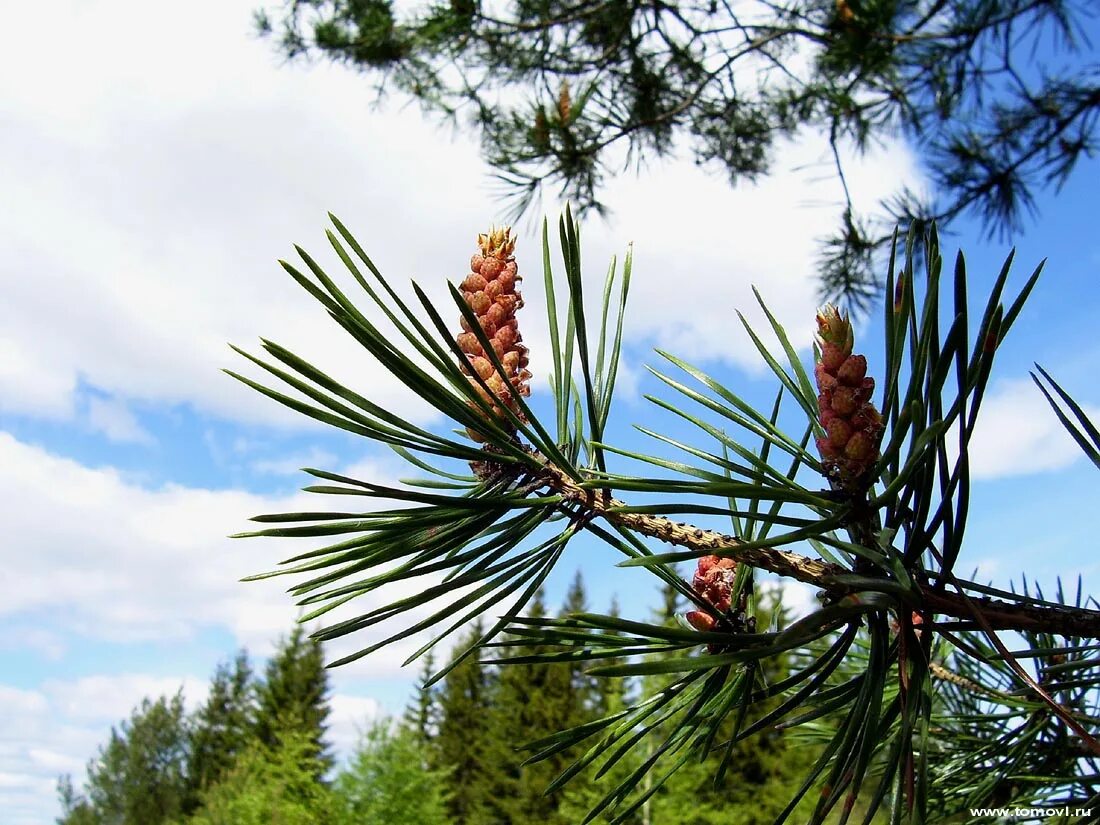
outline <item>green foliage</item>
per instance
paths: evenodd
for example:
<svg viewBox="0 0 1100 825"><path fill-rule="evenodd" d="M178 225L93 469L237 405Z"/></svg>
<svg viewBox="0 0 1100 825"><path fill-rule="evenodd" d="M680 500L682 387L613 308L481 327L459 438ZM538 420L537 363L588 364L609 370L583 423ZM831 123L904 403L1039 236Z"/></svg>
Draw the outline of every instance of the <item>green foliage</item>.
<svg viewBox="0 0 1100 825"><path fill-rule="evenodd" d="M416 688L412 697L406 708L402 722L404 730L410 732L417 743L422 746L428 746L433 740L437 732L440 719L440 711L438 697L438 688L430 683L436 669L434 649L429 649L424 655L420 674Z"/></svg>
<svg viewBox="0 0 1100 825"><path fill-rule="evenodd" d="M603 210L599 192L616 167L685 150L735 183L768 174L776 144L793 135L816 135L832 155L843 201L836 232L822 247L823 291L866 308L880 286L871 252L887 248L890 232L855 215L839 147L846 142L862 150L901 132L910 139L931 177L936 197L926 201L903 184L886 205L895 221L947 222L965 212L983 220L990 232L1013 230L1034 210L1036 189L1064 184L1080 159L1096 151L1100 121L1100 82L1090 4L1082 0L800 0L745 10L726 3L695 2L664 4L551 0L482 6L474 2L414 3L396 9L386 0L297 0L256 13L260 32L272 36L285 57L320 56L365 72L380 94L397 90L451 122L465 112L517 213L537 200L544 184L557 185L580 208Z"/></svg>
<svg viewBox="0 0 1100 825"><path fill-rule="evenodd" d="M274 748L290 734L299 734L309 742L308 763L317 779L323 777L333 764L324 740L329 709L327 704L328 676L320 643L307 637L299 624L286 639L281 641L265 669L264 678L256 687L257 706L253 724L256 738L265 745Z"/></svg>
<svg viewBox="0 0 1100 825"><path fill-rule="evenodd" d="M439 697L440 718L438 735L432 743L430 764L447 770L447 810L452 819L461 825L479 825L490 822L491 784L493 771L488 710L492 706L496 687L495 672L479 666L472 658L466 658L452 669L443 684ZM482 635L482 627L478 625L462 641L473 642Z"/></svg>
<svg viewBox="0 0 1100 825"><path fill-rule="evenodd" d="M330 790L316 779L316 744L311 736L301 731L289 731L279 735L273 746L261 741L254 741L219 782L203 793L200 810L186 821L188 825L328 825L332 822L333 799Z"/></svg>
<svg viewBox="0 0 1100 825"><path fill-rule="evenodd" d="M181 696L144 701L117 729L89 766L83 795L76 790L69 777L61 777L58 788L62 825L152 825L184 822L322 822L314 817L327 792L321 780L331 764L322 741L328 708L321 647L296 629L279 646L265 672L265 681L257 686L244 650L229 664L218 665L206 701L189 716L185 714Z"/></svg>
<svg viewBox="0 0 1100 825"><path fill-rule="evenodd" d="M517 724L531 740L551 736L564 724L580 724L627 710L634 700L629 680L591 678L578 667L558 667L543 663L507 666L501 674L465 659L440 685L429 687L427 704L419 688L414 694L409 722L396 727L385 721L376 721L329 785L314 776L311 738L302 731L281 734L273 747L259 740L253 720L251 670L244 652L229 664L218 665L207 701L183 723L188 743L203 743L202 756L189 752L182 788L199 788L187 812L162 820L177 825L216 825L230 823L317 823L321 825L357 825L376 822L397 825L521 825L531 822L578 823L599 800L640 766L644 751L630 752L598 780L569 784L548 797L541 792L568 763L569 755L524 766L526 754L515 749ZM761 821L781 808L813 749L797 752L788 734L774 730L760 742L738 744L729 772L731 789L714 787L712 779L720 759L717 754L674 775L629 823L680 823L692 825ZM143 821L114 815L86 800L64 776L58 786L63 825L94 825ZM124 793L162 796L167 787L181 787L177 775L163 775L152 780L139 774L135 788L122 779ZM579 574L569 589L560 617L588 607ZM660 677L649 677L643 693L661 685ZM463 798L465 806L452 816L453 796ZM532 608L534 615L544 612L539 597ZM676 621L673 613L659 617L666 625ZM762 619L772 606L764 602L758 611ZM421 726L425 706L432 724ZM215 779L208 773L212 764L220 767Z"/></svg>
<svg viewBox="0 0 1100 825"><path fill-rule="evenodd" d="M1075 603L994 588L959 577L970 497L969 447L997 353L1040 275L1040 265L1012 297L1006 295L1011 258L997 274L987 299L972 305L963 257L946 274L935 229L910 232L901 254L892 248L883 318L885 349L873 414L879 449L861 452L859 474L831 475L809 446L812 438L832 438L825 417L846 394L820 395L784 330L763 307L777 350L741 319L779 387L771 411L758 411L731 388L671 354L659 353L679 372L655 374L673 394L649 399L689 431L676 440L646 428L661 455L617 448L605 436L615 381L630 259L616 300L613 264L597 312L584 304L578 227L567 210L559 226L566 278L555 280L543 232L555 437L525 403L502 428L456 359L465 357L421 288L413 286L428 325L395 293L342 223L328 237L354 280L418 356L409 357L300 249L308 274L283 266L383 367L456 424L486 437L481 448L420 429L271 342L263 343L270 360L247 356L290 389L275 389L238 375L266 395L314 418L387 445L433 479L411 479L397 488L312 469L326 483L306 489L342 501L389 500L391 510L297 512L256 517L269 526L243 535L320 537L328 544L299 554L277 573L312 577L290 589L316 616L401 581L411 595L316 631L317 640L346 636L439 600L432 613L342 662L439 625L436 641L484 614L497 617L492 627L477 623L445 667L425 684L445 679L432 764L451 769L449 812L462 825L509 821L568 822L558 790L593 778L606 783L583 821L637 822L668 798L693 800L675 809L688 820L721 809L743 786L790 791L758 807L776 820L870 822L886 808L893 822L918 825L935 812L944 765L965 799L992 804L988 777L1028 776L1028 782L1000 783L1019 804L1079 802L1100 747L1095 706L1100 680L1088 642L1100 638L1100 612L1079 594ZM620 566L643 568L663 587L666 613L658 622L584 611L583 590L575 586L567 615L545 616L540 586L574 537L583 531L623 554ZM999 712L977 738L937 700L937 685L962 679L1026 714ZM819 590L820 606L790 624L758 604L757 569L800 581ZM1046 391L1062 421L1087 452L1096 428L1044 373ZM849 400L876 389L863 355L842 352L833 382L846 373ZM1025 731L1024 742L1071 743L1083 757L1056 761L1028 748L1003 745ZM728 578L687 584L673 566L683 560ZM593 690L591 677L624 679L640 692ZM777 730L804 730L816 747L792 750ZM997 634L1006 630L1040 635L1014 653ZM780 423L784 401L801 420L793 435ZM714 796L691 765L713 766ZM451 291L468 325L478 324L458 292ZM643 505L615 499L619 492L646 497ZM806 767L793 789L785 768ZM508 751L527 740L523 765ZM549 800L526 793L548 782ZM443 583L410 589L422 575Z"/></svg>
<svg viewBox="0 0 1100 825"><path fill-rule="evenodd" d="M102 820L88 800L76 790L69 775L60 776L57 786L59 801L62 810L61 815L56 821L60 825L98 825Z"/></svg>
<svg viewBox="0 0 1100 825"><path fill-rule="evenodd" d="M768 825L776 820L790 800L792 792L820 753L819 748L800 745L792 734L776 728L766 729L757 736L736 741L737 728L756 722L767 712L775 709L778 703L774 699L749 708L743 719L729 715L718 728L715 739L718 746L701 760L690 762L674 774L653 798L650 806L652 821L670 825ZM761 594L756 606L757 625L767 628L775 617L777 630L787 625L778 591ZM752 673L758 688L789 678L792 658L780 656L766 661ZM665 685L667 678L647 677L652 684L644 692L648 694ZM798 811L799 817L808 817L812 806L804 804ZM714 780L721 770L724 775L720 784ZM665 622L675 620L671 614Z"/></svg>
<svg viewBox="0 0 1100 825"><path fill-rule="evenodd" d="M191 791L187 812L193 811L197 805L199 794L219 781L251 742L253 720L255 716L252 670L245 652L241 651L230 665L219 665L212 679L207 699L192 717L190 726L187 773Z"/></svg>
<svg viewBox="0 0 1100 825"><path fill-rule="evenodd" d="M494 821L545 823L549 825L571 825L559 812L560 799L559 795L546 795L544 791L569 762L568 753L532 764L524 764L527 755L518 751L516 731L523 731L526 739L537 738L538 734L585 723L590 720L590 707L594 697L590 677L585 677L578 669L537 663L525 663L503 668L500 673L490 713L491 736L494 745L491 805ZM569 593L563 613L585 605L583 586L578 575ZM528 612L530 616L540 618L546 612L538 596ZM521 655L532 650L521 646L513 652Z"/></svg>
<svg viewBox="0 0 1100 825"><path fill-rule="evenodd" d="M89 764L85 800L76 793L67 777L63 778L59 786L63 812L63 825L82 825L86 823L104 823L108 825L157 825L174 821L182 813L188 793L186 769L187 731L182 695L176 694L173 698L146 699L133 712L129 720L112 729L109 741Z"/></svg>
<svg viewBox="0 0 1100 825"><path fill-rule="evenodd" d="M417 738L415 730L394 727L386 720L379 720L373 724L350 759L348 766L337 775L333 785L334 805L332 825L361 825L365 823L385 823L389 825L450 825L446 807L447 770L431 768L428 763L428 750Z"/></svg>
<svg viewBox="0 0 1100 825"><path fill-rule="evenodd" d="M627 754L600 777L589 777L588 781L568 784L560 791L560 815L567 822L581 822L606 794L628 778L633 770L637 770L646 756L640 749ZM621 713L631 706L635 686L628 680L608 679L595 679L595 704L590 715L592 720ZM626 821L627 825L644 825L651 811L644 809ZM617 604L613 601L609 614L613 616L619 616ZM688 798L678 798L677 804L682 808L688 805ZM662 822L662 820L649 817L649 822Z"/></svg>
<svg viewBox="0 0 1100 825"><path fill-rule="evenodd" d="M1022 800L1044 800L1044 805L1083 807L1100 793L1100 761L1071 726L1072 719L1087 720L1100 718L1100 695L1095 688L1100 679L1096 639L1024 631L1021 635L1024 649L1018 658L1007 656L983 634L967 631L959 633L960 641L979 655L967 656L943 646L939 652L940 672L947 674L936 690L935 761L928 767L931 775L929 804L935 817L978 824L970 809L986 805L1007 806ZM1073 714L1071 721L1051 713L1038 694L1045 691ZM1059 583L1055 596L1058 603L1082 606L1084 598L1079 581L1076 593L1066 594ZM1036 676L1033 685L1012 664L1028 659ZM1023 581L1023 595L1044 599L1043 590ZM975 777L974 781L959 782L956 777Z"/></svg>

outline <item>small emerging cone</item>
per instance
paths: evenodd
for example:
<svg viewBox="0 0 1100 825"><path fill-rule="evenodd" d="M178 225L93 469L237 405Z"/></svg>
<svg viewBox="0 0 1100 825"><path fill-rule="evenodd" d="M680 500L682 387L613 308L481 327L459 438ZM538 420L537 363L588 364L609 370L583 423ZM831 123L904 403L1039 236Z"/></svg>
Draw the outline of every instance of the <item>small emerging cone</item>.
<svg viewBox="0 0 1100 825"><path fill-rule="evenodd" d="M505 408L523 419L515 397L529 395L528 350L522 343L515 314L523 304L522 297L515 287L520 278L513 255L515 241L508 226L478 236L479 253L473 256L470 263L471 271L462 282L460 289L466 304L476 316L479 324L504 369L507 382L497 370L465 318L460 319L463 331L456 337L457 344L467 358L463 367L476 391L489 404L500 426L514 433L514 426L505 413ZM466 428L470 437L479 442L486 442L486 436L472 428ZM474 377L476 373L490 389L488 393Z"/></svg>
<svg viewBox="0 0 1100 825"><path fill-rule="evenodd" d="M692 582L692 586L702 599L710 604L720 613L726 613L731 607L732 591L736 576L736 562L731 559L708 555L700 558ZM699 631L711 631L717 622L708 611L693 610L687 613L684 618Z"/></svg>
<svg viewBox="0 0 1100 825"><path fill-rule="evenodd" d="M875 388L874 379L866 375L867 363L865 356L853 354L854 336L849 318L832 305L826 305L819 310L817 318L820 355L815 366L821 427L826 431L816 439L826 474L838 486L849 491L857 489L866 482L866 475L879 457L879 447L884 427L881 415L870 400Z"/></svg>

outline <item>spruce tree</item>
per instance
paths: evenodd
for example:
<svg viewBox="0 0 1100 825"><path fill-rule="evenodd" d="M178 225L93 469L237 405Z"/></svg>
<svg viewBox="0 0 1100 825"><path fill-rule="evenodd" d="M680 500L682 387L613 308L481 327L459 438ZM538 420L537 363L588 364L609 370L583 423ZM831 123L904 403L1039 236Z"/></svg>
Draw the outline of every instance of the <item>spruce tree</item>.
<svg viewBox="0 0 1100 825"><path fill-rule="evenodd" d="M587 674L585 662L574 662L569 665L570 677L575 695L573 703L576 716L586 720L596 714L600 705L601 680ZM560 614L563 619L573 615L586 613L589 609L586 590L581 572L577 570L565 597Z"/></svg>
<svg viewBox="0 0 1100 825"><path fill-rule="evenodd" d="M594 717L604 717L616 712L626 706L626 702L631 690L631 681L626 679L589 677L593 681L594 699L594 705L591 712ZM616 619L621 617L621 610L617 597L613 596L608 611L608 615ZM620 636L621 634L612 630L607 633L611 636ZM615 658L616 664L624 660Z"/></svg>
<svg viewBox="0 0 1100 825"><path fill-rule="evenodd" d="M531 765L522 764L529 754L517 747L550 735L563 728L581 724L590 720L591 679L582 673L580 666L560 667L543 663L503 664L491 717L496 769L493 798L496 821L517 824L535 822L551 825L573 825L559 810L562 800L562 794L546 794L545 790L576 754L569 751ZM582 580L577 574L563 607L563 615L584 610L586 602ZM543 594L538 592L528 612L531 618L541 618L546 614ZM522 646L509 648L509 656L522 656L536 652L534 648Z"/></svg>
<svg viewBox="0 0 1100 825"><path fill-rule="evenodd" d="M120 825L157 825L173 821L182 814L188 789L186 772L187 734L182 692L170 698L146 699L133 712L129 720L112 729L109 741L88 765L85 802L78 799L70 784L61 783L62 803L69 811L64 821L70 825L91 821Z"/></svg>
<svg viewBox="0 0 1100 825"><path fill-rule="evenodd" d="M219 782L204 791L199 808L185 825L333 825L333 799L331 790L316 777L316 744L308 732L285 730L278 733L278 743L272 747L254 739Z"/></svg>
<svg viewBox="0 0 1100 825"><path fill-rule="evenodd" d="M570 822L582 822L593 807L610 791L620 784L639 766L641 755L635 750L625 755L600 778L590 777L588 781L568 784L563 788L559 811L564 820ZM632 679L587 677L594 680L595 704L591 711L592 718L604 718L619 713L630 706L632 687ZM609 617L619 618L621 613L617 598L613 597L608 612ZM626 820L625 825L643 825L645 810ZM606 634L610 636L620 636L617 631L607 629ZM607 663L619 663L624 660L612 658ZM593 747L590 741L586 747ZM608 815L600 819L606 821Z"/></svg>
<svg viewBox="0 0 1100 825"><path fill-rule="evenodd" d="M301 734L311 745L308 751L315 777L321 780L332 766L332 759L325 740L328 711L328 676L320 643L307 637L300 625L295 627L289 636L281 640L273 656L266 665L263 679L256 687L257 706L253 731L259 742L270 748L276 748L286 733Z"/></svg>
<svg viewBox="0 0 1100 825"><path fill-rule="evenodd" d="M490 669L480 666L473 657L468 657L448 673L439 692L439 728L431 749L433 764L449 769L445 782L448 797L447 810L457 825L489 825L494 822L488 816L491 778L497 768L489 762L489 733L488 716L495 699L495 673ZM457 640L456 653L464 650L484 633L483 625L478 621L467 634Z"/></svg>
<svg viewBox="0 0 1100 825"><path fill-rule="evenodd" d="M418 740L416 729L403 725L395 727L386 719L378 721L367 731L346 768L339 773L333 784L334 808L333 825L450 825L446 807L447 770L426 767L425 746Z"/></svg>
<svg viewBox="0 0 1100 825"><path fill-rule="evenodd" d="M435 671L435 653L433 647L423 655L423 661L416 688L406 708L402 722L404 729L410 732L419 745L426 748L437 733L439 720L438 687L428 684Z"/></svg>
<svg viewBox="0 0 1100 825"><path fill-rule="evenodd" d="M191 812L198 803L198 796L200 792L218 782L248 745L253 733L255 687L247 653L241 650L231 664L225 663L219 665L212 679L208 698L192 717L187 772L190 791L187 810Z"/></svg>
<svg viewBox="0 0 1100 825"><path fill-rule="evenodd" d="M681 605L683 601L683 597L679 591L671 582L666 581L662 583L660 590L660 606L657 612L657 617L658 621L667 622L673 622L675 618L681 611Z"/></svg>
<svg viewBox="0 0 1100 825"><path fill-rule="evenodd" d="M99 825L101 819L86 797L75 788L70 775L63 775L58 781L57 790L62 813L56 821L57 825Z"/></svg>

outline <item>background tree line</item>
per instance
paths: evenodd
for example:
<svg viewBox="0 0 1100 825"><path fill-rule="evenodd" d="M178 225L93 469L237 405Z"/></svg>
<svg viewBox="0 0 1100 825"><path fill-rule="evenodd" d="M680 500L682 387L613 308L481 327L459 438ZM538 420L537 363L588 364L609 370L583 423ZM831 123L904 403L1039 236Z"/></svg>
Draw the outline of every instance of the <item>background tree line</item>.
<svg viewBox="0 0 1100 825"><path fill-rule="evenodd" d="M529 766L522 763L531 754L515 748L516 738L529 743L621 710L635 691L652 687L621 679L598 679L586 674L583 661L566 665L537 662L502 665L465 658L437 685L416 688L401 721L379 720L367 729L345 765L337 766L326 740L329 689L322 648L298 627L281 642L262 674L255 674L245 651L215 670L205 702L188 714L181 694L145 700L113 732L89 764L82 791L67 776L60 779L61 825L205 825L389 823L393 825L577 825L596 802L649 757L644 749L633 749L597 781L574 782L552 795L543 792L577 755L574 749ZM761 738L737 743L720 792L713 783L721 753L680 770L636 814L637 825L749 825L773 821L819 748L778 729ZM583 581L578 573L558 613L559 617L588 610ZM657 619L672 622L684 607L676 590L666 587ZM757 610L762 622L784 620L777 598L764 598ZM429 654L424 663L420 686L428 682L437 664ZM521 658L526 648L512 637L505 656ZM484 631L474 626L454 650L463 650ZM528 612L533 618L549 615L541 595ZM783 678L776 672L759 674L762 682Z"/></svg>

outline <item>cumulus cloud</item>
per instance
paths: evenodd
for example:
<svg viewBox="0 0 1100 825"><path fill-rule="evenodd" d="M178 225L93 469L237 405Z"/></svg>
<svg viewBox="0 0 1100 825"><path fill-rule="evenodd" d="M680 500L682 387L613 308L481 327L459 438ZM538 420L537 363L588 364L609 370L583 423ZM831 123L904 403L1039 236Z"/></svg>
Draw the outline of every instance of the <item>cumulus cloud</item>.
<svg viewBox="0 0 1100 825"><path fill-rule="evenodd" d="M112 468L91 468L54 455L0 431L0 497L9 505L6 535L22 549L10 559L0 586L0 615L7 621L20 621L32 615L51 615L50 632L118 642L190 638L204 628L223 627L248 648L264 654L300 614L285 591L290 579L240 583L242 577L275 568L278 561L309 549L296 539L229 539L226 534L249 528L248 517L262 513L319 509L318 497L302 493L289 496L261 496L237 490L216 490L170 485L149 489L129 481ZM381 679L398 674L401 662L424 641L413 637L346 671ZM425 578L395 584L382 594L365 596L324 618L331 622L422 590ZM385 625L328 645L332 659L381 639L393 627ZM393 483L374 462L364 461L353 466L353 474L381 483Z"/></svg>
<svg viewBox="0 0 1100 825"><path fill-rule="evenodd" d="M325 210L344 215L395 279L457 275L438 268L452 250L467 251L477 227L443 217L463 214L488 216L479 188L481 170L472 140L451 140L412 111L376 117L360 79L335 69L281 70L268 45L247 36L252 3L201 3L171 21L172 37L149 37L165 25L162 11L141 2L75 4L61 23L57 7L23 7L9 23L23 31L53 31L70 68L42 66L40 45L26 38L5 52L0 87L6 105L0 157L21 159L4 165L5 198L20 205L0 229L7 254L0 270L5 296L1 312L0 398L5 409L55 417L71 414L78 378L119 398L188 403L226 417L287 423L278 408L220 376L216 368L238 362L225 347L227 340L246 344L262 334L279 338L412 417L431 418L431 409L376 369L275 263L296 239L323 253ZM438 187L409 188L413 179L440 181ZM17 65L38 65L30 85ZM41 319L61 317L66 317L43 334ZM317 258L328 267L337 259L332 253ZM125 48L101 46L124 39ZM409 221L418 212L433 219Z"/></svg>
<svg viewBox="0 0 1100 825"><path fill-rule="evenodd" d="M381 706L375 698L346 694L336 694L330 698L329 741L340 754L348 754L352 752L372 722L381 715Z"/></svg>
<svg viewBox="0 0 1100 825"><path fill-rule="evenodd" d="M461 278L474 234L502 208L492 197L473 134L451 135L410 109L372 110L362 78L334 66L281 67L269 44L247 36L252 2L199 2L171 21L172 37L148 36L166 24L155 4L119 1L72 5L24 4L14 11L13 30L51 32L51 50L66 54L68 60L46 65L33 38L18 38L5 53L0 89L6 103L0 157L21 159L5 166L5 198L20 204L0 231L7 253L0 270L2 284L0 402L8 410L58 417L71 414L79 378L119 398L188 404L226 417L289 423L274 405L229 384L216 368L234 362L224 345L272 334L412 417L430 419L433 411L368 362L272 262L299 239L313 252L327 247L320 233L326 208L343 215L387 274L400 283L415 275L443 300L442 278ZM732 315L739 306L759 321L748 286L757 283L801 346L809 344L812 320L814 239L835 222L840 194L811 138L779 149L773 178L732 191L722 177L679 163L658 165L642 179L628 174L610 183L606 200L617 209L612 226L591 225L591 272L601 278L608 253L639 239L630 336L696 357L720 357L736 363L757 363ZM918 175L904 145L892 144L852 165L848 184L863 205ZM67 320L43 336L39 319L57 317L62 306ZM526 261L537 261L534 236L520 242ZM32 83L15 66L35 66ZM322 265L333 265L336 256L320 254Z"/></svg>
<svg viewBox="0 0 1100 825"><path fill-rule="evenodd" d="M78 787L83 780L86 764L107 740L111 727L117 727L146 698L170 697L182 690L186 711L192 711L207 698L209 679L187 674L175 678L135 673L113 673L68 680L50 679L33 691L0 684L0 730L5 731L0 746L0 791L3 795L5 823L17 825L45 822L44 801L53 798L58 777L69 773ZM345 754L357 743L361 733L379 713L379 703L373 699L340 692L331 695L328 740L338 753Z"/></svg>
<svg viewBox="0 0 1100 825"><path fill-rule="evenodd" d="M821 608L821 603L817 596L820 590L805 583L793 580L783 580L776 582L770 582L771 589L779 591L784 609L788 612L788 619L792 621L810 614Z"/></svg>
<svg viewBox="0 0 1100 825"><path fill-rule="evenodd" d="M87 421L92 430L103 433L111 442L122 443L152 444L154 440L153 436L143 428L126 404L116 399L93 397L88 400Z"/></svg>
<svg viewBox="0 0 1100 825"><path fill-rule="evenodd" d="M977 479L988 479L1060 470L1083 456L1081 449L1063 427L1040 392L1029 379L997 382L983 402L969 451L971 475ZM1083 404L1086 413L1095 421L1100 421L1100 407Z"/></svg>
<svg viewBox="0 0 1100 825"><path fill-rule="evenodd" d="M275 640L291 626L298 612L281 581L240 584L239 577L274 567L277 560L305 549L296 541L281 539L230 540L224 534L246 526L246 518L257 513L316 507L306 496L260 496L233 490L210 490L171 485L150 489L130 482L113 469L87 467L0 433L0 495L8 505L5 535L21 552L10 557L0 585L0 615L6 626L36 630L5 642L5 649L48 642L62 652L68 644L102 641L125 643L192 637L204 628L223 627L254 654L268 655ZM110 661L103 661L104 672L73 678L48 678L33 690L0 684L0 788L8 822L37 822L46 815L58 773L82 775L83 767L114 725L146 696L173 695L181 686L190 709L205 698L208 673L182 673L177 677L112 671ZM401 670L401 662L426 640L417 635L334 673L330 738L339 753L347 753L380 709L379 699L362 696L361 691L395 683L403 694L414 673ZM382 626L325 646L330 661L382 638L394 627ZM424 581L405 583L332 615L337 619L419 591ZM379 465L363 461L354 468L364 477L386 482ZM34 627L47 615L47 627Z"/></svg>
<svg viewBox="0 0 1100 825"><path fill-rule="evenodd" d="M612 185L608 202L616 206L613 232L634 240L634 267L626 331L632 340L653 344L689 359L722 361L756 371L763 363L736 316L739 309L767 342L771 331L751 289L756 287L797 348L808 348L812 341L817 295L816 260L818 239L834 230L840 209L840 187L827 171L828 166L819 136L805 134L776 148L772 175L757 183L731 189L727 180L712 170L673 164L652 166L644 177L622 177ZM903 181L920 190L923 183L913 155L903 143L891 141L858 158L849 154L849 185L858 208L871 209ZM593 225L586 236L586 252L594 276L602 277L609 255L622 252L601 236L605 233Z"/></svg>
<svg viewBox="0 0 1100 825"><path fill-rule="evenodd" d="M172 696L182 690L187 710L193 710L205 699L208 687L206 681L190 676L182 678L156 677L138 673L113 673L88 676L72 680L51 679L44 682L40 692L45 697L47 706L66 720L76 723L97 722L112 724L128 717L133 708L140 704L143 698L155 699L161 696Z"/></svg>
<svg viewBox="0 0 1100 825"><path fill-rule="evenodd" d="M319 468L333 466L337 460L337 456L329 451L315 447L304 452L278 458L255 459L249 464L256 473L275 475L294 475L299 473L302 468L307 467Z"/></svg>
<svg viewBox="0 0 1100 825"><path fill-rule="evenodd" d="M242 524L244 518L283 503L241 492L194 489L171 485L152 490L132 484L111 468L93 469L59 457L0 432L0 491L10 506L8 536L22 548L12 559L0 589L4 595L0 613L9 619L37 611L50 611L64 631L122 640L186 636L202 625L223 623L236 630L234 618L242 608L255 607L259 613L274 600L272 588L245 588L236 580L267 565L257 546L221 538ZM280 621L273 616L262 631L269 633L286 627L293 614L284 602Z"/></svg>

